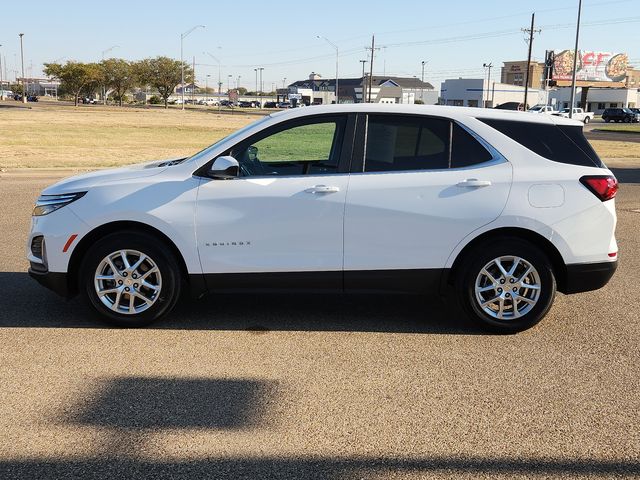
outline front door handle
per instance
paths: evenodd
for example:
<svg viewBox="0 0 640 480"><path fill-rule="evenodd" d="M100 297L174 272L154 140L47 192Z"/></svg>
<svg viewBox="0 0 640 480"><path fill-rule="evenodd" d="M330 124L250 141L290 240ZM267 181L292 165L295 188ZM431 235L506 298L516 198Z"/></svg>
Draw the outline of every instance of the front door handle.
<svg viewBox="0 0 640 480"><path fill-rule="evenodd" d="M305 192L310 193L316 194L319 193L335 193L340 191L340 188L336 186L318 185L316 185L312 187L305 190Z"/></svg>
<svg viewBox="0 0 640 480"><path fill-rule="evenodd" d="M473 178L469 179L466 179L456 184L459 187L466 187L477 188L489 186L492 184L491 181L485 180L480 180Z"/></svg>

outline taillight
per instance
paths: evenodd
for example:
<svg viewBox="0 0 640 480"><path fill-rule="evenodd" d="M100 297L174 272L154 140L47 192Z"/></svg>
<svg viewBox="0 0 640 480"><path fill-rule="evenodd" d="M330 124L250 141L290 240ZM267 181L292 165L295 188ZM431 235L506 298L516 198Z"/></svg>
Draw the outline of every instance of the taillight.
<svg viewBox="0 0 640 480"><path fill-rule="evenodd" d="M580 182L586 187L603 202L614 198L615 197L619 187L617 179L612 175L607 175L605 176L584 176L580 178Z"/></svg>

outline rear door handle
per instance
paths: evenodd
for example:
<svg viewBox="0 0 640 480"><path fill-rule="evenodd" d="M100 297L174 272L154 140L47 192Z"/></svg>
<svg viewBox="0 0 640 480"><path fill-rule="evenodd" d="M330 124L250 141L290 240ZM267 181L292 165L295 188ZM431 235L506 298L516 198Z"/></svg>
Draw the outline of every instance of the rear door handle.
<svg viewBox="0 0 640 480"><path fill-rule="evenodd" d="M456 184L459 187L464 187L477 188L489 186L492 184L491 181L485 180L480 180L473 178L469 179L466 179Z"/></svg>
<svg viewBox="0 0 640 480"><path fill-rule="evenodd" d="M340 188L336 186L318 185L312 187L305 190L305 192L310 193L316 194L317 193L335 193L340 191Z"/></svg>

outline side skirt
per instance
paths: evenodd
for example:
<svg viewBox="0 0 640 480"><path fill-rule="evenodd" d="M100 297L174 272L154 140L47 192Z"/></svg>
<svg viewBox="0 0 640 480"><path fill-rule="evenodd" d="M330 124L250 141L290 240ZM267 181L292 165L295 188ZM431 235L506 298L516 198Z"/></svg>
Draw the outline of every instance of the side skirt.
<svg viewBox="0 0 640 480"><path fill-rule="evenodd" d="M260 292L285 292L334 293L382 293L427 294L432 295L440 293L442 280L447 278L450 269L405 269L399 270L343 271L251 273L210 273L202 275L190 275L190 284L195 285L200 283L203 277L207 289L210 293L221 292L247 291Z"/></svg>

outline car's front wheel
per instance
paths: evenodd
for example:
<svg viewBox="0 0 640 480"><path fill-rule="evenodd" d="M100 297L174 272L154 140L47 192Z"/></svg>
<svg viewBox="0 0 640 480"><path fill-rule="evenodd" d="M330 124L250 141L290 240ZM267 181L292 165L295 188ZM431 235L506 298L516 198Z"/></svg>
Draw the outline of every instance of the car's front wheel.
<svg viewBox="0 0 640 480"><path fill-rule="evenodd" d="M584 120L584 124L586 124L584 125L589 124L590 120L590 118L589 117L585 117Z"/></svg>
<svg viewBox="0 0 640 480"><path fill-rule="evenodd" d="M128 231L107 235L89 248L82 263L79 280L81 288L89 302L100 315L109 322L120 326L137 327L148 325L168 313L174 306L180 294L180 271L175 259L157 239L145 233L133 231Z"/></svg>
<svg viewBox="0 0 640 480"><path fill-rule="evenodd" d="M503 237L480 245L466 256L456 278L456 288L458 296L465 311L485 328L499 333L515 333L532 327L544 317L552 305L556 291L556 283L552 266L545 254L532 244L522 239Z"/></svg>

